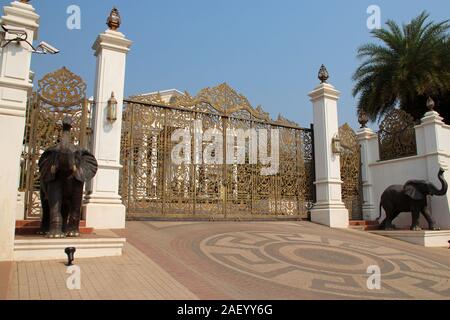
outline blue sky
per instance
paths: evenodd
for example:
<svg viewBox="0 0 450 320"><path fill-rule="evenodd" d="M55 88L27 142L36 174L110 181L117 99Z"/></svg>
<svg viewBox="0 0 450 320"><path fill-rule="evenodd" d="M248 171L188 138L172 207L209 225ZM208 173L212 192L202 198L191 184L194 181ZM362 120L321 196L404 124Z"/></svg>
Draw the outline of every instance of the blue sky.
<svg viewBox="0 0 450 320"><path fill-rule="evenodd" d="M381 17L383 24L388 18L405 23L425 9L430 13L433 20L438 21L450 18L450 0L382 0L309 1L291 0L287 1L245 0L212 1L208 0L116 0L112 1L72 0L39 0L31 1L42 18L38 41L45 40L60 49L61 53L55 56L33 56L32 67L38 80L46 73L65 66L81 76L88 84L89 95L93 93L93 85L95 74L95 60L91 46L98 34L106 29L105 20L114 4L120 11L123 22L120 29L134 44L127 60L126 95L144 92L174 88L196 94L201 88L227 82L238 91L246 95L254 106L260 105L275 118L278 113L307 127L312 120L312 109L307 94L318 84L317 73L322 62L326 65L331 76L329 82L342 92L339 108L340 123L349 122L355 129L357 125L355 113L356 101L351 94L353 84L351 76L357 66L356 51L358 46L372 40L366 25L368 5L375 4L381 8ZM67 7L74 4L81 8L81 30L70 30L66 27ZM0 1L4 5L10 1Z"/></svg>

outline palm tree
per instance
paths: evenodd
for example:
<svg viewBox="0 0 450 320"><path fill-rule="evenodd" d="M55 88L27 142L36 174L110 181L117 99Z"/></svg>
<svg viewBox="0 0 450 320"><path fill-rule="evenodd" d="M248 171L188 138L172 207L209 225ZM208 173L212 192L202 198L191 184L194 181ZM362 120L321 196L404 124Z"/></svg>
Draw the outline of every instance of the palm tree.
<svg viewBox="0 0 450 320"><path fill-rule="evenodd" d="M356 82L353 92L354 97L359 95L358 112L364 111L371 121L375 121L397 106L409 113L416 119L420 119L426 111L426 101L429 95L438 103L437 111L449 121L449 113L450 105L442 105L450 101L450 44L448 31L450 30L449 19L436 24L428 19L430 15L424 12L407 24L401 27L390 19L386 24L388 27L372 31L373 36L382 42L379 44L370 43L362 46L358 49L358 58L364 60L354 74L352 79Z"/></svg>

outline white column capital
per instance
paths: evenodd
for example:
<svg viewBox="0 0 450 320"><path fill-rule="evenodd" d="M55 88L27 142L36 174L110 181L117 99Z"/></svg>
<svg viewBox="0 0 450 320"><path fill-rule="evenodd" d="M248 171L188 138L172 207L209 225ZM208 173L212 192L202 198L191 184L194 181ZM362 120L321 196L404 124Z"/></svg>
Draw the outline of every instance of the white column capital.
<svg viewBox="0 0 450 320"><path fill-rule="evenodd" d="M124 53L128 53L133 42L125 37L123 33L116 31L111 30L107 30L98 36L92 47L95 52L95 56L99 56L98 55L102 49L106 49L120 52Z"/></svg>
<svg viewBox="0 0 450 320"><path fill-rule="evenodd" d="M372 139L377 138L377 133L373 130L369 128L365 127L367 128L361 128L356 132L357 140L359 141L364 140L368 140Z"/></svg>
<svg viewBox="0 0 450 320"><path fill-rule="evenodd" d="M430 111L426 113L425 114L423 118L421 118L421 125L426 125L433 124L442 125L444 124L443 119L439 114L438 112L434 111Z"/></svg>
<svg viewBox="0 0 450 320"><path fill-rule="evenodd" d="M417 145L417 152L419 155L423 154L427 154L439 151L443 147L441 141L440 132L445 125L441 116L435 111L428 111L421 120L420 124L415 126L415 130Z"/></svg>
<svg viewBox="0 0 450 320"><path fill-rule="evenodd" d="M333 85L326 83L321 83L321 84L308 94L308 95L311 99L312 103L320 99L324 99L324 98L328 99L335 100L337 101L339 98L341 93L337 90L335 88Z"/></svg>
<svg viewBox="0 0 450 320"><path fill-rule="evenodd" d="M39 22L40 16L36 13L34 8L31 4L27 3L23 3L18 1L15 1L10 4L10 6L4 6L4 14L1 18L1 23L5 25L16 26L24 27L33 31L34 32L33 39L34 41L37 37L37 31L39 27Z"/></svg>

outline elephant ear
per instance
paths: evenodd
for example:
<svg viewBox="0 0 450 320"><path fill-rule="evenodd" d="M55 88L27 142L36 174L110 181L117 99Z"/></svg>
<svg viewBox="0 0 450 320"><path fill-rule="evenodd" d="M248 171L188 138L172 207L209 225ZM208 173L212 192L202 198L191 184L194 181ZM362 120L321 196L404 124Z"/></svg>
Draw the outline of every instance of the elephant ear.
<svg viewBox="0 0 450 320"><path fill-rule="evenodd" d="M41 181L47 182L51 181L55 179L56 169L58 165L57 157L57 153L55 149L54 148L50 148L45 151L40 157L38 163ZM52 169L53 166L53 171Z"/></svg>
<svg viewBox="0 0 450 320"><path fill-rule="evenodd" d="M421 185L422 184L418 184L411 181L412 182L407 182L404 186L403 190L405 194L414 200L422 200L426 198L426 191L425 193Z"/></svg>
<svg viewBox="0 0 450 320"><path fill-rule="evenodd" d="M89 151L85 150L77 150L75 156L77 165L77 169L73 176L79 181L84 182L91 180L96 174L98 168L98 164L96 159Z"/></svg>

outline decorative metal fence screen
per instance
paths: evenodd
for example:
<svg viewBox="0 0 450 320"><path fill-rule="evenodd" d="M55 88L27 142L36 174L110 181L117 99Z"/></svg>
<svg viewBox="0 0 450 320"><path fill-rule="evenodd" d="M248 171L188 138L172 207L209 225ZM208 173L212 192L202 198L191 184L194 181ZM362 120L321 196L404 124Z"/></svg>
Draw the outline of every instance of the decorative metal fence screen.
<svg viewBox="0 0 450 320"><path fill-rule="evenodd" d="M38 161L41 154L49 147L57 143L61 130L60 123L64 117L69 116L73 121L72 135L74 142L87 147L90 129L88 124L90 123L90 108L86 98L86 85L80 77L64 67L56 71L48 74L38 82L38 90L30 97L26 114L26 123L21 164L20 190L25 191L25 218L30 219L40 219L41 211L39 189L39 176Z"/></svg>
<svg viewBox="0 0 450 320"><path fill-rule="evenodd" d="M340 157L341 179L343 181L342 188L342 199L349 212L349 218L355 220L362 219L362 204L363 200L361 172L361 159L360 146L357 140L356 135L352 128L347 123L339 128L339 135L341 142L342 151Z"/></svg>
<svg viewBox="0 0 450 320"><path fill-rule="evenodd" d="M417 155L417 151L414 126L415 124L413 117L404 111L399 109L392 109L385 117L381 123L378 134L379 146L379 152L380 160L387 160Z"/></svg>
<svg viewBox="0 0 450 320"><path fill-rule="evenodd" d="M225 83L217 87L203 89L195 98L186 94L171 100L170 105L163 103L158 95L132 97L124 102L121 155L122 170L120 188L120 193L127 208L128 218L152 218L156 217L177 218L236 219L273 217L288 218L306 217L306 203L314 200L315 192L313 183L314 179L313 135L312 128L301 128L280 116L275 122L259 107L254 110L244 96L238 94ZM271 175L262 175L261 170L266 166L259 161L252 160L250 154L254 141L247 137L261 129L267 129L267 148L269 155L273 143L271 133L276 128L279 134L279 164L277 172ZM213 150L212 153L222 153L222 163L206 163L199 161L196 149L206 151L211 142L204 137L207 131L220 134L222 150ZM193 161L176 164L173 158L173 150L179 142L173 140L172 136L176 129L184 129L189 135L190 155L185 155ZM245 156L244 164L234 158L239 148L238 139L244 140Z"/></svg>

